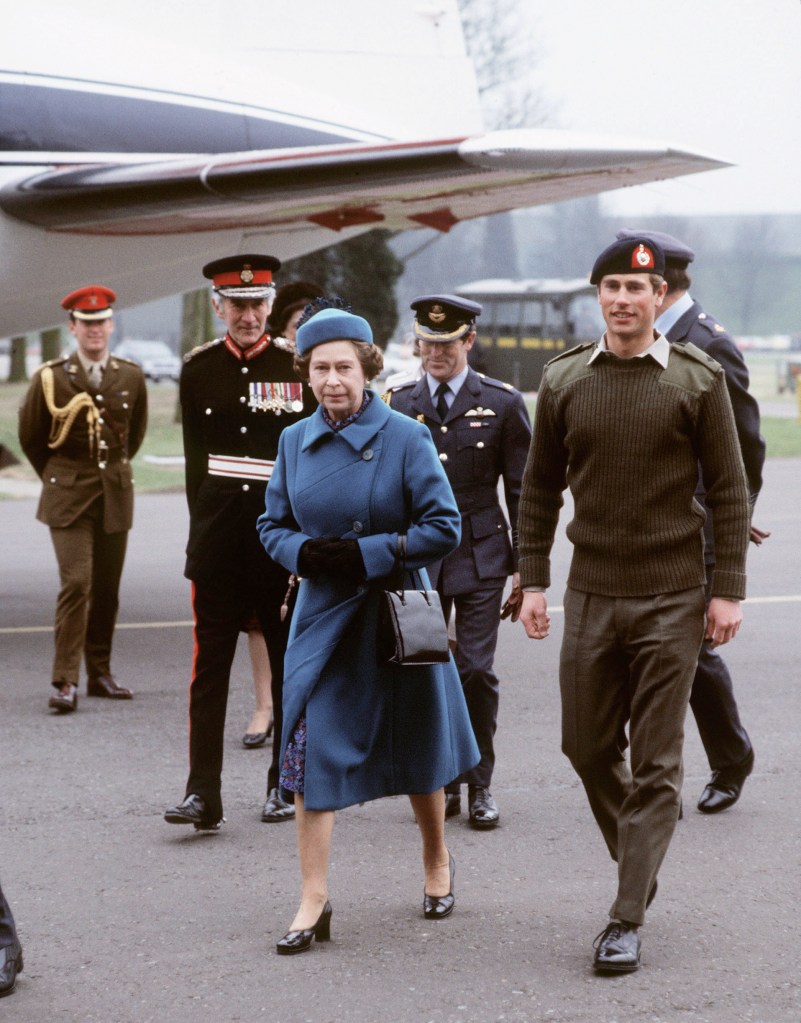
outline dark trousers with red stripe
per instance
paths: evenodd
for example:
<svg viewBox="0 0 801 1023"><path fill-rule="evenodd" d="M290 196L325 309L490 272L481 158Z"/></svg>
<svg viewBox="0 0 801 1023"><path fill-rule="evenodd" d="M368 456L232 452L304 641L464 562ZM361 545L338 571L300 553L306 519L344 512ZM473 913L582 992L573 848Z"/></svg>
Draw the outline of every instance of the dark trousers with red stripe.
<svg viewBox="0 0 801 1023"><path fill-rule="evenodd" d="M283 623L279 614L288 588L288 572L264 556L254 564L234 571L194 580L192 590L195 647L189 706L190 729L189 744L190 769L185 795L196 794L205 800L209 816L219 818L223 815L221 792L224 732L231 667L243 623L255 614L262 628L271 663L274 730L273 756L268 772L267 789L278 787L280 741L282 722L281 706L283 679L283 661L288 637L289 615Z"/></svg>

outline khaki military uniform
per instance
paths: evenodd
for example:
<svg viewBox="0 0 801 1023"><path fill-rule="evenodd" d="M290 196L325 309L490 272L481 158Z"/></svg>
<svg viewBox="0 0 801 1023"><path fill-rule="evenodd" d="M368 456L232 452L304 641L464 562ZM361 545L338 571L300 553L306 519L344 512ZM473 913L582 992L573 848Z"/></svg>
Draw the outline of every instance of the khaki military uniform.
<svg viewBox="0 0 801 1023"><path fill-rule="evenodd" d="M19 437L23 450L44 483L36 517L49 526L59 566L61 585L56 611L53 683L57 688L66 682L77 685L82 652L90 679L110 674L110 656L125 549L133 515L133 482L130 460L141 445L147 422L147 400L144 374L138 364L109 355L101 384L93 388L76 354L49 362L36 371L20 410Z"/></svg>

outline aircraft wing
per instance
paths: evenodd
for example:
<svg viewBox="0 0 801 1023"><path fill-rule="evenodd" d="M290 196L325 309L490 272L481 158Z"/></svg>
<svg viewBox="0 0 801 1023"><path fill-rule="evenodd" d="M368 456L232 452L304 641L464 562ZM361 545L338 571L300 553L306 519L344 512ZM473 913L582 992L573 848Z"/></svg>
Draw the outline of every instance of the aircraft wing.
<svg viewBox="0 0 801 1023"><path fill-rule="evenodd" d="M48 232L112 237L177 235L242 228L283 236L317 227L322 235L348 229L429 227L444 231L463 220L728 166L725 162L665 145L543 129L500 132L474 137L415 142L356 143L140 161L86 163L86 153L74 164L65 153L63 164L9 181L0 190L0 207L8 216Z"/></svg>

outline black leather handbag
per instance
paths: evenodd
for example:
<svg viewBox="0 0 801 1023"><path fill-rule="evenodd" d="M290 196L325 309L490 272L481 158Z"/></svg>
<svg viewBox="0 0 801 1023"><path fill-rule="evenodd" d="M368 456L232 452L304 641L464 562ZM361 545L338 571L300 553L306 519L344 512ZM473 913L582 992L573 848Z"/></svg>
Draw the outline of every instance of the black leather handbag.
<svg viewBox="0 0 801 1023"><path fill-rule="evenodd" d="M421 666L447 662L449 658L448 633L439 595L436 591L424 589L419 574L412 571L412 580L418 582L418 588L404 589L406 569L406 536L400 535L398 541L398 558L396 564L398 575L398 588L381 591L378 626L377 649L379 659L398 666Z"/></svg>

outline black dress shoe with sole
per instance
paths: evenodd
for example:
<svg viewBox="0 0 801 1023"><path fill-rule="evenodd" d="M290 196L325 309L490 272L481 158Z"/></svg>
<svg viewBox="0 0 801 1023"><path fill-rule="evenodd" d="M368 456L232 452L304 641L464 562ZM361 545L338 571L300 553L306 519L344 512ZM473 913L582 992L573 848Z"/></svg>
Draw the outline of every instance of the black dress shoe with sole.
<svg viewBox="0 0 801 1023"><path fill-rule="evenodd" d="M261 815L261 821L265 823L272 823L281 822L294 819L295 815L295 808L293 804L288 803L281 798L278 788L272 788L268 793Z"/></svg>
<svg viewBox="0 0 801 1023"><path fill-rule="evenodd" d="M104 675L87 679L87 695L91 697L98 697L121 700L129 700L133 698L133 694L131 690L118 684L112 676L108 675Z"/></svg>
<svg viewBox="0 0 801 1023"><path fill-rule="evenodd" d="M753 770L754 762L753 748L740 764L714 771L698 802L699 811L706 814L712 814L720 812L734 805L739 799L744 783Z"/></svg>
<svg viewBox="0 0 801 1023"><path fill-rule="evenodd" d="M15 987L17 974L23 972L23 955L20 943L15 940L12 944L0 948L0 998L12 993Z"/></svg>
<svg viewBox="0 0 801 1023"><path fill-rule="evenodd" d="M319 941L330 941L330 926L332 914L332 908L330 902L326 901L320 916L312 928L300 930L292 930L276 943L276 952L280 955L294 955L307 951L311 946L315 937Z"/></svg>
<svg viewBox="0 0 801 1023"><path fill-rule="evenodd" d="M78 693L77 686L70 684L66 684L59 689L55 695L51 696L48 702L48 707L62 713L76 712L78 703Z"/></svg>
<svg viewBox="0 0 801 1023"><path fill-rule="evenodd" d="M611 921L595 940L596 949L593 962L594 969L598 972L609 972L616 973L637 971L640 964L641 941L637 926L623 922Z"/></svg>
<svg viewBox="0 0 801 1023"><path fill-rule="evenodd" d="M469 787L468 795L469 803L469 821L474 828L487 829L496 827L499 822L499 808L487 787Z"/></svg>
<svg viewBox="0 0 801 1023"><path fill-rule="evenodd" d="M164 814L164 821L173 824L192 824L196 830L211 831L218 831L225 818L216 818L208 814L205 802L201 797L195 794L189 794L181 803L167 809Z"/></svg>
<svg viewBox="0 0 801 1023"><path fill-rule="evenodd" d="M449 852L449 872L450 892L444 896L434 896L424 893L424 918L432 920L442 920L451 914L455 905L455 900L453 891L455 870L455 861Z"/></svg>
<svg viewBox="0 0 801 1023"><path fill-rule="evenodd" d="M445 808L444 815L446 819L461 815L461 798L459 793L451 793L445 792Z"/></svg>

